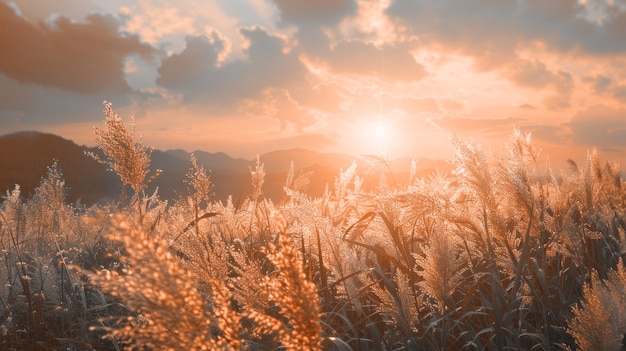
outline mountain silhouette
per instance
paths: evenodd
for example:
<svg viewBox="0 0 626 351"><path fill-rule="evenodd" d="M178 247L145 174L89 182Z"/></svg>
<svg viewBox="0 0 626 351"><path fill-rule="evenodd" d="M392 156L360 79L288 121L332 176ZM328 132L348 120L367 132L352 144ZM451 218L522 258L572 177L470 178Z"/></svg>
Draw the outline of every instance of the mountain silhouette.
<svg viewBox="0 0 626 351"><path fill-rule="evenodd" d="M117 175L107 170L106 166L85 155L87 151L101 153L97 149L79 145L55 135L38 132L21 132L0 137L0 192L4 194L20 185L23 196L31 196L47 173L47 168L56 161L63 174L68 191L67 198L70 203L79 200L86 205L106 201L118 201L121 190L121 183ZM314 197L321 196L328 185L331 189L340 169L346 170L355 161L367 189L378 185L378 175L374 172L362 171L378 168L388 173L395 183L407 183L411 160L407 158L385 163L379 157L324 153L299 148L269 152L258 156L266 174L263 190L265 196L277 202L285 197L283 189L291 162L294 164L295 175L311 174L307 194ZM234 201L239 201L251 192L250 173L257 161L233 157L221 152L214 153L198 150L193 152L199 163L210 172L213 185L213 199L222 201L232 196ZM151 170L161 169L162 173L148 186L149 193L157 188L160 198L171 200L188 192L184 179L191 165L189 152L182 150L153 150L151 164ZM451 168L446 162L438 160L418 159L418 176L428 175L437 169L447 171Z"/></svg>
<svg viewBox="0 0 626 351"><path fill-rule="evenodd" d="M0 191L5 194L19 184L23 196L31 196L35 189L46 176L48 167L56 161L65 179L65 184L68 189L67 199L72 202L80 199L85 203L92 203L111 198L120 191L121 187L116 175L106 170L106 166L85 155L85 151L97 151L51 134L36 132L21 132L0 137Z"/></svg>

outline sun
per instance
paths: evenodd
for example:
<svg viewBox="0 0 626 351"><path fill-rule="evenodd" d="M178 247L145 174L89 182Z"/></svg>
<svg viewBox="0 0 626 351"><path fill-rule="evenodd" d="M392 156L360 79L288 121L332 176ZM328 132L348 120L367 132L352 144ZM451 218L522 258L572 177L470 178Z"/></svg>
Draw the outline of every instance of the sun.
<svg viewBox="0 0 626 351"><path fill-rule="evenodd" d="M360 142L362 146L366 147L368 153L383 154L387 153L395 137L395 134L393 126L389 120L381 117L367 121L364 121L362 125L361 140Z"/></svg>
<svg viewBox="0 0 626 351"><path fill-rule="evenodd" d="M369 134L375 139L379 141L387 141L389 140L391 136L391 132L390 127L388 124L383 121L375 121L370 127L370 129Z"/></svg>

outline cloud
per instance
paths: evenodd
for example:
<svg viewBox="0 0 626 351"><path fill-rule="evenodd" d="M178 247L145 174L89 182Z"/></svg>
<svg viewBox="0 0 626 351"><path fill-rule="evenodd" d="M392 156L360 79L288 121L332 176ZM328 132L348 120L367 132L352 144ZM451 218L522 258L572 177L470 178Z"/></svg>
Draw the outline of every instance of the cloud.
<svg viewBox="0 0 626 351"><path fill-rule="evenodd" d="M626 5L625 1L535 0L219 0L204 4L196 1L124 0L103 1L46 0L15 0L11 6L0 0L0 44L4 51L0 57L0 131L12 126L86 124L102 119L101 100L110 100L122 115L139 115L144 128L158 134L162 142L204 145L206 133L220 134L211 139L216 148L228 147L239 152L261 142L269 148L304 145L333 146L340 148L363 146L360 126L370 120L385 119L403 136L394 142L406 144L404 152L427 145L427 152L433 152L436 138L446 138L449 131L486 137L490 142L504 140L515 126L525 128L551 146L575 147L577 143L603 144L604 149L620 149L623 133L618 124L626 106L626 71L622 62L626 49ZM317 136L304 140L298 135Z"/></svg>
<svg viewBox="0 0 626 351"><path fill-rule="evenodd" d="M306 69L295 54L284 52L285 44L282 38L272 35L261 27L241 28L239 33L250 43L245 51L247 57L243 60L236 60L224 63L220 68L215 66L216 59L223 44L218 38L211 42L206 36L192 37L188 38L186 48L179 54L175 54L163 59L159 72L158 84L172 90L184 92L187 101L196 101L200 99L214 103L248 98L257 97L267 88L284 88L289 86L291 82L303 78Z"/></svg>
<svg viewBox="0 0 626 351"><path fill-rule="evenodd" d="M452 53L460 53L474 57L476 66L479 70L490 70L501 66L509 61L515 50L516 38L512 33L510 14L515 9L515 1L502 1L490 4L485 1L455 1L393 0L386 13L400 25L407 28L408 34L418 38L422 46L434 46Z"/></svg>
<svg viewBox="0 0 626 351"><path fill-rule="evenodd" d="M290 88L289 92L291 97L301 106L327 113L341 113L340 104L344 101L340 93L342 87L334 83L320 82L319 83L301 84Z"/></svg>
<svg viewBox="0 0 626 351"><path fill-rule="evenodd" d="M298 131L301 132L303 127L311 125L315 122L315 118L311 117L308 112L300 107L297 101L292 98L287 90L281 90L273 93L273 100L275 112L272 115L281 122L281 128L286 128L287 123L293 123Z"/></svg>
<svg viewBox="0 0 626 351"><path fill-rule="evenodd" d="M606 92L613 82L613 79L604 75L601 74L593 76L587 76L583 77L583 81L591 85L593 89L594 93L600 95Z"/></svg>
<svg viewBox="0 0 626 351"><path fill-rule="evenodd" d="M553 126L545 125L534 124L519 128L524 132L531 132L533 140L545 142L552 144L567 145L572 146L571 141L571 131L565 126L561 125L557 125Z"/></svg>
<svg viewBox="0 0 626 351"><path fill-rule="evenodd" d="M626 85L619 85L614 88L613 93L614 98L621 102L621 103L626 104Z"/></svg>
<svg viewBox="0 0 626 351"><path fill-rule="evenodd" d="M174 54L164 59L158 70L159 74L157 82L160 86L183 94L184 102L236 113L244 111L270 114L279 120L284 129L285 123L291 123L299 129L314 122L308 113L291 94L291 90L301 92L309 90L306 78L307 70L294 51L286 51L286 44L283 38L269 33L265 28L257 27L240 29L240 34L248 43L244 52L247 56L243 59L225 62L221 65L216 65L220 53L224 47L224 43L219 35L215 35L211 38L204 36L188 37L185 49L179 54Z"/></svg>
<svg viewBox="0 0 626 351"><path fill-rule="evenodd" d="M120 8L120 15L123 26L123 30L136 34L144 41L153 45L162 45L167 42L169 45L174 37L186 33L187 35L195 33L195 23L193 15L185 13L184 9L179 6L156 6L149 1L139 1L135 5L130 7L124 6Z"/></svg>
<svg viewBox="0 0 626 351"><path fill-rule="evenodd" d="M550 70L544 63L538 60L531 61L527 60L518 60L515 65L511 67L508 75L512 81L523 87L536 90L550 88L554 93L544 98L544 104L550 109L556 110L569 107L572 93L574 89L574 81L572 75L568 72L562 70L554 71Z"/></svg>
<svg viewBox="0 0 626 351"><path fill-rule="evenodd" d="M498 119L499 118L487 118L479 119L469 118L451 117L447 116L442 118L434 120L434 123L455 133L470 133L493 134L495 133L503 135L509 134L513 129L526 121L524 118L511 117Z"/></svg>
<svg viewBox="0 0 626 351"><path fill-rule="evenodd" d="M517 107L522 110L536 110L536 107L534 105L526 103L522 104Z"/></svg>
<svg viewBox="0 0 626 351"><path fill-rule="evenodd" d="M448 112L460 112L465 108L465 104L460 101L444 97L400 95L394 95L386 93L378 94L377 99L383 103L386 109L401 111L403 113L407 115L414 115L441 116Z"/></svg>
<svg viewBox="0 0 626 351"><path fill-rule="evenodd" d="M534 0L526 0L523 4L524 10L528 17L536 18L542 21L568 21L580 14L585 10L585 7L576 0L554 0L550 1Z"/></svg>
<svg viewBox="0 0 626 351"><path fill-rule="evenodd" d="M605 96L611 98L619 104L626 104L626 85L619 79L619 74L615 74L614 77L609 77L603 74L596 74L596 75L583 76L582 81L591 87L593 93L599 96Z"/></svg>
<svg viewBox="0 0 626 351"><path fill-rule="evenodd" d="M317 26L332 25L337 23L345 17L356 12L357 6L356 1L352 0L317 0L313 1L307 0L274 0L280 12L280 16L283 22L300 25L312 25Z"/></svg>
<svg viewBox="0 0 626 351"><path fill-rule="evenodd" d="M332 50L328 55L327 59L331 69L339 74L353 74L371 76L396 81L412 81L419 80L425 77L427 73L423 65L418 63L405 45L386 45L379 47L360 41L340 41Z"/></svg>
<svg viewBox="0 0 626 351"><path fill-rule="evenodd" d="M510 73L512 80L520 85L524 87L535 89L542 89L548 87L553 87L558 91L566 93L571 91L573 87L573 81L572 76L570 73L560 70L557 72L551 71L546 65L546 64L538 60L531 61L527 60L519 60Z"/></svg>
<svg viewBox="0 0 626 351"><path fill-rule="evenodd" d="M470 58L473 65L471 69L476 73L494 72L501 78L543 94L543 106L551 110L571 109L573 99L577 94L575 83L581 72L589 72L592 62L603 62L593 70L609 78L618 75L621 68L617 58L626 52L626 7L615 4L592 8L576 0L556 0L552 1L532 0L504 0L500 1L482 0L393 0L385 12L396 24L396 32L405 38L413 38L419 42L419 50L436 52L443 56L460 56ZM596 87L597 92L603 91L607 82L598 81ZM431 69L433 75L438 74Z"/></svg>
<svg viewBox="0 0 626 351"><path fill-rule="evenodd" d="M606 30L608 36L614 40L622 43L621 47L623 51L623 49L626 44L623 43L626 42L626 11L623 7L613 6L610 13L611 15L605 26Z"/></svg>
<svg viewBox="0 0 626 351"><path fill-rule="evenodd" d="M224 48L224 43L218 38L213 37L211 41L207 36L191 36L186 38L186 48L179 54L173 54L163 60L158 70L159 76L157 79L157 84L170 89L176 89L185 90L186 86L191 87L203 84L203 80L208 78L211 70L215 68L220 53Z"/></svg>
<svg viewBox="0 0 626 351"><path fill-rule="evenodd" d="M102 108L102 102L105 100L113 102L116 110L130 109L132 114L139 118L143 116L148 109L155 107L152 102L162 100L161 94L154 92L111 93L102 92L87 94L54 87L44 87L31 83L19 83L0 72L0 85L3 89L0 95L0 133L4 133L9 129L14 130L35 129L44 126L48 128L56 124L69 123L79 123L83 122L94 123L103 119Z"/></svg>
<svg viewBox="0 0 626 351"><path fill-rule="evenodd" d="M626 147L626 126L623 121L626 115L626 109L616 109L609 107L600 105L596 105L589 108L574 115L571 120L567 125L571 129L574 143L590 146L595 146L601 149L613 149Z"/></svg>
<svg viewBox="0 0 626 351"><path fill-rule="evenodd" d="M552 49L561 52L577 51L592 54L613 53L626 51L626 11L618 5L609 5L598 10L607 16L605 20L598 23L589 18L591 11L576 0L556 0L552 1L532 0L517 1L513 0L494 1L484 0L443 0L435 2L424 0L394 0L386 13L393 17L400 20L424 41L430 43L435 42L474 56L484 64L488 62L501 64L506 62L498 59L499 56L511 56L520 44L528 45L536 41L544 42Z"/></svg>
<svg viewBox="0 0 626 351"><path fill-rule="evenodd" d="M358 9L357 0L318 0L314 1L304 0L273 0L276 6L278 13L278 25L284 28L295 27L297 32L293 34L297 43L299 52L308 56L327 59L334 41L328 35L338 35L338 25L345 19L357 15Z"/></svg>
<svg viewBox="0 0 626 351"><path fill-rule="evenodd" d="M24 18L31 22L44 21L55 14L62 14L69 18L85 18L89 13L98 12L99 8L94 2L93 0L80 0L82 1L64 0L43 1L37 0L14 0L10 1L5 1L8 5L16 7Z"/></svg>
<svg viewBox="0 0 626 351"><path fill-rule="evenodd" d="M311 110L300 105L290 94L288 90L284 89L267 89L264 93L263 98L254 100L247 100L244 102L245 106L239 108L239 111L244 113L249 116L270 116L279 121L281 130L285 130L288 124L292 124L297 132L302 132L304 127L312 125L316 122L316 118L311 114Z"/></svg>
<svg viewBox="0 0 626 351"><path fill-rule="evenodd" d="M50 86L86 94L100 92L130 93L132 89L124 78L124 58L132 54L138 54L148 58L155 53L154 49L140 42L136 36L123 34L118 31L119 23L111 16L95 14L89 16L81 23L73 22L65 17L58 17L50 24L40 23L36 26L28 22L5 3L0 3L0 19L3 29L0 33L0 45L4 53L0 56L0 72L21 83L32 83L44 86Z"/></svg>

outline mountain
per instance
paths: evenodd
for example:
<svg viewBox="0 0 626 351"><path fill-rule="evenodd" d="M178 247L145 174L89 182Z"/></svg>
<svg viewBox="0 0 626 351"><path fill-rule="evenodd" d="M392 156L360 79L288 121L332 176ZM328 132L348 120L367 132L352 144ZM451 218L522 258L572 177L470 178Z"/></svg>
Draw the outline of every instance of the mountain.
<svg viewBox="0 0 626 351"><path fill-rule="evenodd" d="M73 202L80 198L85 203L93 203L100 200L110 198L121 190L116 175L106 171L106 166L85 155L85 151L95 151L54 135L35 132L22 132L0 137L0 193L5 195L7 191L14 189L16 184L20 185L23 197L32 195L34 190L47 175L47 168L57 160L58 166L63 173L68 192L68 200Z"/></svg>
<svg viewBox="0 0 626 351"><path fill-rule="evenodd" d="M116 174L107 171L106 166L97 162L84 153L88 151L99 153L97 149L79 145L55 135L36 132L21 132L0 137L0 193L5 194L19 183L23 196L30 196L47 173L47 168L56 160L64 176L68 189L68 200L73 202L79 199L87 205L102 201L114 201L119 198L121 183ZM321 153L304 149L291 149L270 152L259 156L266 172L264 195L277 202L284 197L283 188L288 170L293 160L296 176L310 172L312 176L308 189L309 195L316 197L322 195L327 184L332 187L340 169L347 169L355 161L359 170L366 170L382 164L380 159L372 156L358 156L341 154ZM230 194L236 202L251 193L250 170L255 167L256 161L230 157L222 152L212 153L199 150L193 152L200 164L210 171L215 200L225 200ZM149 186L149 192L158 187L159 196L164 199L173 199L187 191L184 180L191 165L191 154L183 150L155 150L152 155L151 169L164 171ZM383 167L392 167L391 180L407 183L411 159L398 159ZM437 169L449 171L451 166L443 161L418 159L418 175L427 175ZM375 187L378 183L377 175L370 172L360 172L366 188Z"/></svg>
<svg viewBox="0 0 626 351"><path fill-rule="evenodd" d="M196 157L200 165L210 172L213 185L213 195L216 200L225 200L230 194L234 197L242 196L249 192L250 174L250 168L254 162L243 159L235 159L223 153L212 153L201 151L192 152ZM191 154L183 150L171 150L163 151L155 150L152 155L151 166L152 171L159 169L163 172L149 185L159 188L159 195L166 199L174 199L180 194L184 194L187 190L184 181L191 166ZM241 194L244 189L245 194Z"/></svg>

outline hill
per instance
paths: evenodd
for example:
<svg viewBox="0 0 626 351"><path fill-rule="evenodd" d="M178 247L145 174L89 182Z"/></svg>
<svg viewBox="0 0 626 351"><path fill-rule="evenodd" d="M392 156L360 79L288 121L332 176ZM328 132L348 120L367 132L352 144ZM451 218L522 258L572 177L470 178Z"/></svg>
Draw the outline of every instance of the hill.
<svg viewBox="0 0 626 351"><path fill-rule="evenodd" d="M21 132L0 137L0 191L4 194L19 184L25 197L31 195L47 172L47 167L57 161L66 181L68 189L68 201L74 202L79 199L86 205L101 201L112 201L118 198L121 188L120 181L114 173L107 171L106 167L86 155L86 151L97 152L99 150L79 145L55 135L37 132ZM324 153L301 149L289 149L270 152L259 156L266 173L264 189L265 195L275 201L279 201L283 196L283 187L290 164L294 163L295 175L311 173L312 177L308 190L311 196L318 196L322 194L327 184L332 185L340 169L346 169L355 161L360 169L370 169L381 161L374 157ZM231 194L235 200L245 197L250 191L250 169L254 167L256 161L230 157L222 152L214 153L198 150L193 152L200 163L210 172L214 187L214 197L218 200L224 200ZM160 196L165 199L173 199L179 194L185 192L185 185L183 181L190 166L190 153L183 150L155 150L152 155L151 169L162 169L162 173L151 185L149 190L158 187ZM406 184L411 163L410 159L401 159L390 162L392 179ZM437 169L446 171L451 168L446 162L421 159L417 161L419 177L426 175ZM365 187L374 186L378 183L375 175L365 172Z"/></svg>
<svg viewBox="0 0 626 351"><path fill-rule="evenodd" d="M120 191L120 186L116 175L107 171L105 166L86 156L84 151L95 151L54 135L35 132L22 132L0 137L0 191L4 194L8 191L14 189L16 184L20 185L23 196L30 196L39 184L42 178L46 176L48 167L56 161L63 174L68 190L68 200L73 202L79 199L85 203L91 203L112 197Z"/></svg>

